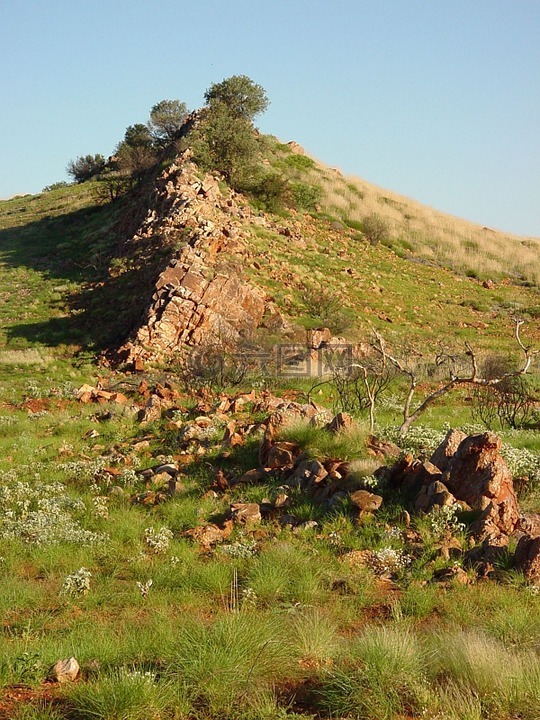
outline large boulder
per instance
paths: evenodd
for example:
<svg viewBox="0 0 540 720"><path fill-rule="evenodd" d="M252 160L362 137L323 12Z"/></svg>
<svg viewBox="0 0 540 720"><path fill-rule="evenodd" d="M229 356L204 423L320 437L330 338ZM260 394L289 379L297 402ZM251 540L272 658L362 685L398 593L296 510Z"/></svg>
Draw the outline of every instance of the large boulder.
<svg viewBox="0 0 540 720"><path fill-rule="evenodd" d="M429 461L443 472L447 470L451 459L455 454L462 441L468 436L460 430L452 429L448 431L448 432L443 441L435 451Z"/></svg>
<svg viewBox="0 0 540 720"><path fill-rule="evenodd" d="M449 461L447 470L443 475L443 482L456 499L466 502L473 510L483 511L475 530L477 535L484 535L496 533L510 534L514 529L519 519L519 511L517 499L513 486L511 473L500 451L502 444L500 438L491 432L466 437L459 445L458 449Z"/></svg>

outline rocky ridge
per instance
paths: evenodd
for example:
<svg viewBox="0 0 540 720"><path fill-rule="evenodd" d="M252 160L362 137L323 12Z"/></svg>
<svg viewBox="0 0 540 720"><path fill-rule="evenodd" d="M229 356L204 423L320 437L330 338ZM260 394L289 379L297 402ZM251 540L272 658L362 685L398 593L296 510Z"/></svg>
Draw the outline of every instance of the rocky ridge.
<svg viewBox="0 0 540 720"><path fill-rule="evenodd" d="M242 267L248 253L243 223L266 225L271 221L254 213L240 196L232 191L222 194L217 177L207 174L202 177L196 166L190 160L190 152L186 151L157 180L155 209L149 211L141 227L131 240L132 244L154 237L164 244L177 244L178 250L157 278L151 299L142 319L129 341L120 349L118 358L140 370L146 361L172 357L181 345L197 346L210 341L233 342L261 327L283 328L284 322L276 308L262 290L240 278Z"/></svg>

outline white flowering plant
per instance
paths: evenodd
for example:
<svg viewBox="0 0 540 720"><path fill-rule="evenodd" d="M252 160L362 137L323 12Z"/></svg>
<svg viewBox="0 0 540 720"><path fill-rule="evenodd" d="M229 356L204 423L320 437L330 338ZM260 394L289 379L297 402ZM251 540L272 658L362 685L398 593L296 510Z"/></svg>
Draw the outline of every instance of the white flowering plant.
<svg viewBox="0 0 540 720"><path fill-rule="evenodd" d="M162 527L158 532L152 527L147 527L145 531L144 539L146 547L151 554L165 554L169 548L170 542L173 537L172 531L166 527Z"/></svg>
<svg viewBox="0 0 540 720"><path fill-rule="evenodd" d="M90 589L90 580L92 576L91 572L83 566L76 571L65 578L62 587L62 594L72 596L78 596L87 594Z"/></svg>

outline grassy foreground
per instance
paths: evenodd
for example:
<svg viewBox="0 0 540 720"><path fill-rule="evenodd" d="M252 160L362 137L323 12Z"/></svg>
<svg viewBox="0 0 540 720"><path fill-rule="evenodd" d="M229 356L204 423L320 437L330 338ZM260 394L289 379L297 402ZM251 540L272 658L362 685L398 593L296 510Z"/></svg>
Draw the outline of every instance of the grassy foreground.
<svg viewBox="0 0 540 720"><path fill-rule="evenodd" d="M465 719L532 720L540 717L540 593L500 559L496 580L477 582L470 570L449 580L463 556L444 557L440 548L449 526L429 516L415 516L408 527L399 500L389 496L376 516L359 523L347 501L327 510L293 490L287 510L301 522L295 527L270 516L255 526L235 526L230 535L210 548L202 547L189 531L224 520L232 502L273 502L284 491L279 476L217 492L214 479L219 469L235 477L256 466L260 431L246 437L245 445L223 448L226 420L207 410L209 423L200 437L187 442L183 433L204 412L182 387L172 417L142 426L136 419L138 380L95 367L95 352L119 332L118 309L106 299L125 295L119 306L129 312L129 284L104 285L117 235L112 230L121 219L114 206L95 207L90 188L81 186L0 204L0 264L2 331L0 342L0 598L2 626L0 641L0 717L15 720L166 720L259 720L281 718ZM249 273L263 281L266 265L286 269L293 278L275 289L278 300L308 324L313 320L295 276L304 272L304 287L322 276L339 277L338 290L380 325L406 330L415 318L416 338L436 338L449 323L429 305L460 307L459 339L479 338L489 348L501 342L501 330L514 308L531 309L537 300L531 289L504 284L489 290L476 281L402 259L389 249L362 245L351 235L306 219L307 246L286 254L282 235L252 230L254 247L267 253ZM311 457L348 459L366 477L376 466L365 445L366 430L362 420L354 431L338 438L301 424L287 428L283 438L299 443ZM409 448L426 452L438 443L445 420L459 426L472 422L465 396L452 403L436 405L407 440ZM506 433L504 439L516 468L538 472L538 432L531 430ZM143 502L156 488L139 470L171 461L179 467L177 492L156 505ZM128 395L129 403L80 403L74 393L85 381L94 385L101 383ZM53 662L73 655L81 666L80 679L64 686L46 681ZM397 403L389 401L380 409L378 433L390 435L398 419ZM234 416L239 423L260 422L248 405ZM530 510L540 510L535 487L525 501ZM356 280L341 270L353 265L363 271ZM177 377L147 376L150 385ZM457 531L466 547L466 527ZM511 330L502 342L510 348Z"/></svg>

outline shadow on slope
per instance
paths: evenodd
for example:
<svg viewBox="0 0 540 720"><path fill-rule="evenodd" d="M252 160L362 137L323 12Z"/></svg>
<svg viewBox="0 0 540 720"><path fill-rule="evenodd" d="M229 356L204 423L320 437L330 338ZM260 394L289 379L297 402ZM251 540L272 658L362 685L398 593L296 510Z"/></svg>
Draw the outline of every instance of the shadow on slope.
<svg viewBox="0 0 540 720"><path fill-rule="evenodd" d="M137 246L137 252L129 260L121 256L119 237L126 237L138 214L131 201L107 205L91 206L55 216L48 214L21 225L25 205L19 206L14 225L0 231L0 276L3 275L4 303L2 320L4 336L11 348L39 343L49 346L74 345L87 350L100 350L121 342L142 313L148 301L147 291L163 261L163 253L153 248Z"/></svg>

